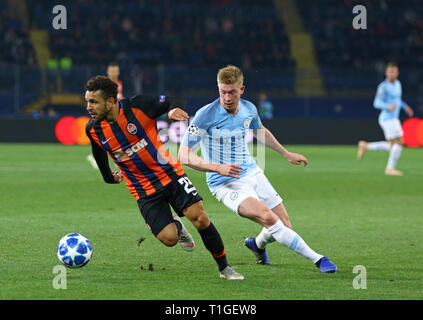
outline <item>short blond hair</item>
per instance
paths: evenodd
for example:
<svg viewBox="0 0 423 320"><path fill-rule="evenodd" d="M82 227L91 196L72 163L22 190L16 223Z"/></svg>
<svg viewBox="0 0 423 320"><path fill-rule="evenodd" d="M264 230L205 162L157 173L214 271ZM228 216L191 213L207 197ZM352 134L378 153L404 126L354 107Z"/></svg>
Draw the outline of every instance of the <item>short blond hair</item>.
<svg viewBox="0 0 423 320"><path fill-rule="evenodd" d="M219 83L226 84L236 84L242 86L243 84L244 79L242 71L237 67L232 65L229 65L219 70L217 76L217 81L219 85Z"/></svg>

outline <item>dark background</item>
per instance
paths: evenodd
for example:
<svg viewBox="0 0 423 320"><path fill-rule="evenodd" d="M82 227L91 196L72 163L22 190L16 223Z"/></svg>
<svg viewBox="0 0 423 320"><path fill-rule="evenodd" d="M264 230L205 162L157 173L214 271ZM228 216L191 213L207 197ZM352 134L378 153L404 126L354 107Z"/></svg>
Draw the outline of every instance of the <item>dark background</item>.
<svg viewBox="0 0 423 320"><path fill-rule="evenodd" d="M243 97L253 102L260 109L258 97L261 92L266 92L274 107L273 119L263 122L284 143L329 144L355 144L359 139L380 140L383 136L377 122L378 111L372 107L377 85L384 79L384 69L388 61L398 62L403 90L403 98L414 110L417 117L423 118L422 82L423 78L423 3L419 0L383 0L379 1L329 0L201 0L135 0L131 1L91 0L65 0L60 2L66 9L66 29L54 30L52 9L59 3L51 0L15 1L0 0L0 142L55 142L54 125L60 117L67 115L79 116L87 114L84 108L84 85L91 76L106 73L107 65L113 61L119 63L124 97L137 94L178 95L186 98L188 112L192 115L201 107L217 98L216 72L228 64L238 65L244 71L246 91ZM352 11L355 5L363 5L367 10L367 29L353 29L352 22L355 16ZM311 40L301 42L301 35Z"/></svg>

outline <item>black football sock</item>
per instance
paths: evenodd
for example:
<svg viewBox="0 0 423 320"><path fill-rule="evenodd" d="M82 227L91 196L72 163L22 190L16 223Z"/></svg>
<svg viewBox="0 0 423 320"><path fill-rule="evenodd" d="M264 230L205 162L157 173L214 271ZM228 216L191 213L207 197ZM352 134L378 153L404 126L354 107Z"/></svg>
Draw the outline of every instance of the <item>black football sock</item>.
<svg viewBox="0 0 423 320"><path fill-rule="evenodd" d="M210 225L205 229L199 231L203 242L205 246L210 252L218 265L220 272L224 269L229 265L227 261L224 247L223 242L217 230L210 221Z"/></svg>

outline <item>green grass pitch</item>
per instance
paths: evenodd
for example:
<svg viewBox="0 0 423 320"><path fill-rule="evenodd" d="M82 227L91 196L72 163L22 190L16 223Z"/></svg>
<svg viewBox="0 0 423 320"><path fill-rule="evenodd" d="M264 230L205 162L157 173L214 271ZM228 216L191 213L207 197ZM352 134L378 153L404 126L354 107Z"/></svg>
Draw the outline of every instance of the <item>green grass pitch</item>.
<svg viewBox="0 0 423 320"><path fill-rule="evenodd" d="M196 242L196 250L190 253L184 251L178 246L167 248L154 238L145 225L136 203L124 185L108 185L104 184L99 172L91 168L85 158L90 152L89 146L64 146L57 144L1 144L0 161L0 231L0 299L216 299L220 300L241 299L423 299L423 224L423 149L404 149L398 168L406 172L404 177L388 177L383 174L388 154L381 152L368 152L362 161L356 160L356 148L352 146L286 146L290 151L302 153L310 160L306 168L291 165L283 158L271 150L267 151L265 173L282 197L290 215L294 230L316 251L328 256L340 268L336 274L321 274L313 264L281 245L274 243L268 246L268 253L273 264L269 266L256 265L253 254L244 247L244 238L259 234L260 226L232 213L210 195L205 182L205 174L186 169L188 175L204 199L206 210L222 236L230 264L246 277L244 281L226 281L219 278L216 266L193 226L184 219ZM82 269L67 269L67 290L53 288L53 268L60 263L56 256L57 243L62 236L72 232L82 233L92 241L94 251L92 261ZM353 282L355 277L364 274L352 272L357 264L366 267L366 289L354 289ZM147 238L138 248L137 240L142 237Z"/></svg>

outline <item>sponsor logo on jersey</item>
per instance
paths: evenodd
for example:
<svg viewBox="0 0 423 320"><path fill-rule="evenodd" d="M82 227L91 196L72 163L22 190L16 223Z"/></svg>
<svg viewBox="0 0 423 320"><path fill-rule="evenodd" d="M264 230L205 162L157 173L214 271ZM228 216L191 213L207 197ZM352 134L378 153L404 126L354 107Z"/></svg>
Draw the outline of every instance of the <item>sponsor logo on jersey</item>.
<svg viewBox="0 0 423 320"><path fill-rule="evenodd" d="M142 139L135 144L129 148L125 149L125 153L129 156L131 156L135 153L143 149L147 146L148 143L144 140L146 139Z"/></svg>
<svg viewBox="0 0 423 320"><path fill-rule="evenodd" d="M146 139L142 139L135 144L125 150L119 149L113 152L113 155L116 159L121 161L122 160L128 156L130 157L131 156L141 150L145 148L148 144L145 140Z"/></svg>

